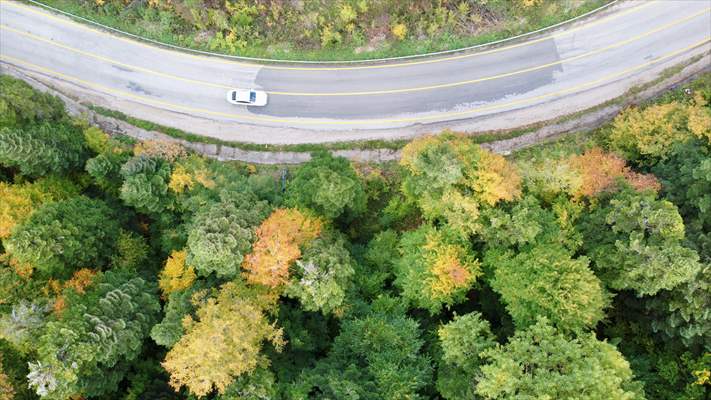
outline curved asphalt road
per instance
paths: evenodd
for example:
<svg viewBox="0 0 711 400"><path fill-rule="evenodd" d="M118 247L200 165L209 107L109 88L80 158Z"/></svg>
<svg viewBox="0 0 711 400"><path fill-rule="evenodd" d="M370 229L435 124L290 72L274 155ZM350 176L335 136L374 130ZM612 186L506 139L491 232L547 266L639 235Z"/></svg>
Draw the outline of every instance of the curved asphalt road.
<svg viewBox="0 0 711 400"><path fill-rule="evenodd" d="M171 51L106 33L38 8L4 0L0 4L0 61L31 72L74 84L96 97L121 102L120 110L131 114L130 104L155 110L156 115L170 111L182 117L175 125L191 132L189 117L199 121L201 129L215 123L223 131L232 124L265 132L288 128L316 131L387 129L408 127L416 124L441 123L520 109L591 89L614 80L631 79L660 61L685 59L692 49L708 48L711 40L711 0L633 1L623 2L602 15L534 39L488 50L412 61L381 64L341 66L285 65L266 66ZM224 99L226 90L233 87L257 87L270 93L270 103L262 109L229 105Z"/></svg>

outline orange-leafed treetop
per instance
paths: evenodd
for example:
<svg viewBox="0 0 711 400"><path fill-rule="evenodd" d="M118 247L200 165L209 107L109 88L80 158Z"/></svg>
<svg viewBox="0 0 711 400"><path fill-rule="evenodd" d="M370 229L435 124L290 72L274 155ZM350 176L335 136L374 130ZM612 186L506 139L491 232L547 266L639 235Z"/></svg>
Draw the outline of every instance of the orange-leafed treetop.
<svg viewBox="0 0 711 400"><path fill-rule="evenodd" d="M572 156L567 160L572 169L580 175L581 179L581 183L579 187L575 189L572 195L577 198L584 197L592 197L604 191L614 189L618 180L623 179L638 191L642 191L648 189L656 191L660 189L660 184L653 175L648 175L636 173L631 170L623 159L616 155L611 153L607 153L598 147L594 147L583 154Z"/></svg>
<svg viewBox="0 0 711 400"><path fill-rule="evenodd" d="M248 282L272 287L276 287L286 283L289 277L289 268L293 262L301 257L300 247L317 237L322 230L323 224L320 219L306 215L295 209L277 209L260 226L256 232L257 238L251 254L247 255L242 266L246 278Z"/></svg>

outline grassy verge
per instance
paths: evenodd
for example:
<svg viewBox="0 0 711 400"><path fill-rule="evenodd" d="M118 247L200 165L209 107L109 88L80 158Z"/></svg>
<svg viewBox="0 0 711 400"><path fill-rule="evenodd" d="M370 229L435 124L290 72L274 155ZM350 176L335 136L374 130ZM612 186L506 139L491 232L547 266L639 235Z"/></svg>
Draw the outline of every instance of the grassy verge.
<svg viewBox="0 0 711 400"><path fill-rule="evenodd" d="M100 115L123 121L142 129L159 132L174 138L185 140L189 142L211 144L236 148L249 151L255 151L274 152L278 151L299 152L310 152L322 150L371 150L384 149L397 150L409 143L410 139L390 140L374 140L352 141L312 144L261 144L232 141L226 141L196 134L133 117L120 112L89 104L83 104L88 108ZM515 138L534 131L546 125L541 123L535 125L516 130L487 132L470 136L472 141L479 144Z"/></svg>
<svg viewBox="0 0 711 400"><path fill-rule="evenodd" d="M49 0L42 0L43 3L69 13L127 32L164 43L211 52L248 57L289 60L331 61L362 60L403 56L455 49L477 45L508 38L550 26L586 13L612 1L613 0L583 0L579 5L562 10L546 0L542 3L547 11L535 11L536 6L518 15L504 15L499 23L471 35L452 33L443 27L440 32L432 35L410 35L401 40L397 40L390 36L377 48L359 52L358 48L364 48L362 40L316 48L307 48L292 44L288 38L282 38L282 43L273 43L259 38L251 39L239 48L223 48L214 46L214 41L208 42L197 38L196 29L178 17L174 11L152 11L144 5L123 7L112 6L109 0L102 7L93 4L106 1ZM498 3L507 3L510 9L516 0L506 0ZM433 15L431 19L439 18Z"/></svg>

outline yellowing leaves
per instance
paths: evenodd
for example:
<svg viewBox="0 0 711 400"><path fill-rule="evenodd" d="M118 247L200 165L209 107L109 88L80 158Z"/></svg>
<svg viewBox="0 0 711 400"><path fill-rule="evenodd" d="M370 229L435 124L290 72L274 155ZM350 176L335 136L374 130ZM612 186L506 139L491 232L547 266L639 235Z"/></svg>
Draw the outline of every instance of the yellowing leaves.
<svg viewBox="0 0 711 400"><path fill-rule="evenodd" d="M503 157L480 147L464 136L450 133L445 133L439 136L429 136L417 139L408 144L403 150L400 163L408 172L403 181L402 189L405 196L418 205L427 219L434 220L444 217L453 228L463 234L471 234L476 232L478 209L482 206L494 206L503 201L513 201L521 196L521 178L516 168Z"/></svg>
<svg viewBox="0 0 711 400"><path fill-rule="evenodd" d="M241 292L241 288L234 283L227 283L220 290L217 299L209 299L197 312L198 321L185 324L187 331L170 351L162 365L170 375L170 385L178 391L184 385L193 395L204 396L216 389L221 393L239 376L250 372L266 361L260 354L263 341L269 341L280 351L285 342L282 336L282 331L268 322L261 307L253 300L245 297Z"/></svg>
<svg viewBox="0 0 711 400"><path fill-rule="evenodd" d="M609 137L610 144L613 148L622 152L629 158L636 158L648 156L664 158L669 154L674 144L684 142L694 136L708 140L711 136L711 111L705 104L705 100L700 96L696 96L692 104L687 105L676 102L664 104L656 104L643 109L633 108L627 109L614 120L612 132Z"/></svg>
<svg viewBox="0 0 711 400"><path fill-rule="evenodd" d="M166 262L164 267L159 276L159 286L164 296L176 291L187 289L192 285L196 278L196 274L194 268L191 266L186 266L185 263L187 252L183 250L181 251L173 251Z"/></svg>
<svg viewBox="0 0 711 400"><path fill-rule="evenodd" d="M9 237L12 229L17 225L25 221L35 209L45 203L62 199L70 196L76 193L76 189L70 182L54 178L45 178L37 180L33 183L11 184L0 182L0 225L0 239L5 239Z"/></svg>
<svg viewBox="0 0 711 400"><path fill-rule="evenodd" d="M134 146L134 156L144 155L149 157L160 158L169 162L173 162L188 155L184 147L178 143L167 140L146 140L138 143Z"/></svg>
<svg viewBox="0 0 711 400"><path fill-rule="evenodd" d="M635 173L626 164L625 160L611 153L606 153L601 149L596 147L589 150L583 154L573 156L568 159L568 163L573 170L580 176L581 180L580 185L571 194L577 198L594 196L601 192L615 188L615 183L619 180L625 180L636 189L640 191L648 189L656 191L660 189L660 185L654 176Z"/></svg>
<svg viewBox="0 0 711 400"><path fill-rule="evenodd" d="M510 201L519 197L521 193L521 179L514 166L503 157L485 150L481 150L479 157L477 179L473 182L472 187L479 195L483 202L493 206L501 200Z"/></svg>
<svg viewBox="0 0 711 400"><path fill-rule="evenodd" d="M289 268L293 262L301 257L300 247L317 237L321 231L323 223L319 219L308 216L295 209L278 209L271 214L260 226L256 231L257 237L252 253L246 256L242 267L245 272L245 276L248 282L273 287L281 286L289 280Z"/></svg>
<svg viewBox="0 0 711 400"><path fill-rule="evenodd" d="M427 236L427 241L424 247L425 251L424 255L428 266L429 272L426 283L429 288L429 296L433 299L437 299L449 297L453 293L458 290L470 287L479 274L479 263L468 254L466 249L458 245L446 243L440 232L432 231Z"/></svg>

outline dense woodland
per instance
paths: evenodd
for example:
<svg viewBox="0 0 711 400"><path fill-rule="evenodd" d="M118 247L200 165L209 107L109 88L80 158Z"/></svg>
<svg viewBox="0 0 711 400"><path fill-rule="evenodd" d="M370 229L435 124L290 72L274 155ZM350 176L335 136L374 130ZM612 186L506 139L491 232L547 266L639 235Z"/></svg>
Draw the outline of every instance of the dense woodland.
<svg viewBox="0 0 711 400"><path fill-rule="evenodd" d="M305 165L277 168L215 161L186 151L174 143L113 137L65 114L61 101L9 77L0 78L0 399L217 399L221 400L308 399L708 399L711 361L711 76L707 75L648 104L630 108L596 133L534 148L506 158L483 149L465 136L449 133L417 139L405 146L399 163L369 166L319 152Z"/></svg>

